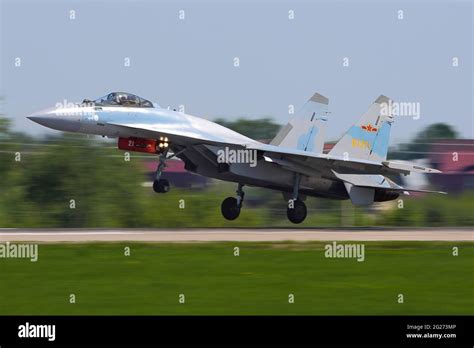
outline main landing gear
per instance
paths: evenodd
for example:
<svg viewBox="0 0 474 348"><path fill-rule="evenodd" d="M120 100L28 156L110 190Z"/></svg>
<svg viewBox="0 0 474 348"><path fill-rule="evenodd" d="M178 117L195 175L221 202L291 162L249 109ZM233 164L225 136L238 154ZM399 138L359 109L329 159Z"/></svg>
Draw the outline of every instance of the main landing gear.
<svg viewBox="0 0 474 348"><path fill-rule="evenodd" d="M235 220L240 214L240 212L244 198L245 193L242 189L244 184L239 184L236 192L238 196L234 197L228 197L222 202L221 207L221 211L223 216L228 220Z"/></svg>
<svg viewBox="0 0 474 348"><path fill-rule="evenodd" d="M292 198L288 203L287 212L287 216L289 220L293 223L297 224L303 222L307 215L307 209L305 204L299 197L300 174L296 173L294 181L294 188ZM230 220L234 220L238 218L240 214L241 209L244 198L243 184L239 184L236 193L237 193L236 197L228 197L222 202L221 207L221 212L225 219Z"/></svg>
<svg viewBox="0 0 474 348"><path fill-rule="evenodd" d="M287 212L287 216L289 220L293 223L298 224L304 221L307 215L307 209L305 203L299 199L299 195L300 175L299 173L295 173L294 185L293 194L293 198L288 203Z"/></svg>
<svg viewBox="0 0 474 348"><path fill-rule="evenodd" d="M307 215L307 210L306 206L304 202L298 199L296 200L290 200L290 201L287 208L287 216L289 220L293 223L298 224L304 221Z"/></svg>

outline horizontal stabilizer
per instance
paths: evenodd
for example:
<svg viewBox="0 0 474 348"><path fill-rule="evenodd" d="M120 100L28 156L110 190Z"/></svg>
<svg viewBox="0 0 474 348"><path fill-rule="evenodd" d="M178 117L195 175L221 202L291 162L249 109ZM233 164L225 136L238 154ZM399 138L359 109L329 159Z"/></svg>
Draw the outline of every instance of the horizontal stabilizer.
<svg viewBox="0 0 474 348"><path fill-rule="evenodd" d="M447 192L441 191L428 190L416 189L405 188L402 188L394 190L397 191L402 191L407 193L412 192L429 193L443 194L447 194Z"/></svg>
<svg viewBox="0 0 474 348"><path fill-rule="evenodd" d="M333 169L332 171L335 177L343 181L347 188L348 184L354 186L352 187L369 188L391 191L404 192L402 193L414 192L431 193L446 194L446 192L441 191L437 191L417 189L412 189L403 187L398 185L391 180L381 175L348 174L342 174L335 172Z"/></svg>
<svg viewBox="0 0 474 348"><path fill-rule="evenodd" d="M342 174L332 170L334 176L344 182L363 187L386 188L388 189L393 188L401 188L401 187L389 179L385 178L383 175L373 174Z"/></svg>
<svg viewBox="0 0 474 348"><path fill-rule="evenodd" d="M441 173L441 171L432 168L428 168L412 164L403 163L397 162L383 161L382 164L388 168L397 170L402 171L410 172L423 173Z"/></svg>

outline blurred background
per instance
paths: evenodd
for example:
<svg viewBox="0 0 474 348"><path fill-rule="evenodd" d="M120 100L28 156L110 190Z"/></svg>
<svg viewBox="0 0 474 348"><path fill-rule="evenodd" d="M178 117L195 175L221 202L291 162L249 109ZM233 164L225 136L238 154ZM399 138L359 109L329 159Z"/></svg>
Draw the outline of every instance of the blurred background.
<svg viewBox="0 0 474 348"><path fill-rule="evenodd" d="M127 91L168 106L215 121L257 140L269 141L298 108L316 91L330 97L330 117L325 152L357 120L379 94L386 94L396 101L420 103L420 117L399 117L392 128L390 159L414 161L444 171L439 175L414 175L393 179L410 187L448 191L448 195L413 194L401 200L377 204L370 208L354 208L350 202L308 198L309 215L303 226L472 226L474 222L474 149L472 43L472 4L468 2L374 2L280 1L276 4L265 1L248 2L88 1L24 1L2 0L1 16L0 227L157 227L288 226L284 200L279 192L247 187L245 208L237 221L227 222L220 215L221 200L234 194L235 186L188 173L180 161L170 161L165 173L172 186L171 192L158 196L150 189L157 158L135 153L128 162L114 140L55 132L26 120L28 114L54 105L96 98L115 90Z"/></svg>

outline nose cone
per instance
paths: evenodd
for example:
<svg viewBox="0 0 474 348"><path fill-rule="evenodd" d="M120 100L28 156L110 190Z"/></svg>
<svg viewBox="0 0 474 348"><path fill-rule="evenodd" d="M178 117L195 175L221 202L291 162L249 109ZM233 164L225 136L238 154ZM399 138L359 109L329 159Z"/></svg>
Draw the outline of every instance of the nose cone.
<svg viewBox="0 0 474 348"><path fill-rule="evenodd" d="M80 126L80 116L76 114L70 114L62 112L61 109L51 108L30 114L27 118L43 126L57 130L64 131L75 132L79 130Z"/></svg>

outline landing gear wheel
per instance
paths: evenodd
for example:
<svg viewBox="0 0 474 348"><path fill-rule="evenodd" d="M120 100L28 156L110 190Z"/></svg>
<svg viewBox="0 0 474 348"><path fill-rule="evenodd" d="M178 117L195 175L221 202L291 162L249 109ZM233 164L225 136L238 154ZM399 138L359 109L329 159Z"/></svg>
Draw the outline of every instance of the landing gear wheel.
<svg viewBox="0 0 474 348"><path fill-rule="evenodd" d="M240 208L238 204L237 199L233 197L228 197L222 202L221 207L221 212L225 219L230 220L234 220L239 216L240 212Z"/></svg>
<svg viewBox="0 0 474 348"><path fill-rule="evenodd" d="M170 187L168 180L164 179L160 179L158 180L154 180L153 185L153 190L157 193L165 193L169 191Z"/></svg>
<svg viewBox="0 0 474 348"><path fill-rule="evenodd" d="M307 215L307 210L306 206L304 202L300 200L294 200L293 203L293 208L288 207L287 210L287 216L289 220L293 223L297 224L303 222L305 219Z"/></svg>

